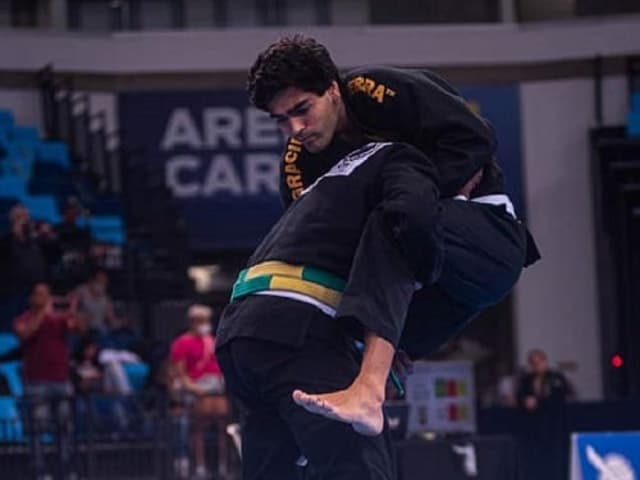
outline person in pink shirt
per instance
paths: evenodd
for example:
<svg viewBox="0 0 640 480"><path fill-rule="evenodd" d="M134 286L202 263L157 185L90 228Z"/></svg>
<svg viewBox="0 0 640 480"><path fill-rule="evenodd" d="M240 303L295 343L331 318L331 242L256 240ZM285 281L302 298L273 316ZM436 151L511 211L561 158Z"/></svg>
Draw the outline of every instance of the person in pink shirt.
<svg viewBox="0 0 640 480"><path fill-rule="evenodd" d="M189 330L174 340L170 350L170 365L173 381L171 387L174 392L180 393L191 416L191 441L195 463L195 478L208 478L205 460L204 434L213 423L217 423L218 430L224 433L224 428L229 416L229 403L225 393L224 379L215 354L215 339L212 334L211 318L213 313L209 307L195 304L188 309ZM218 443L219 451L217 456L222 463L226 458L225 443L221 434ZM188 470L188 458L178 458L178 463L183 464L175 468L182 471Z"/></svg>

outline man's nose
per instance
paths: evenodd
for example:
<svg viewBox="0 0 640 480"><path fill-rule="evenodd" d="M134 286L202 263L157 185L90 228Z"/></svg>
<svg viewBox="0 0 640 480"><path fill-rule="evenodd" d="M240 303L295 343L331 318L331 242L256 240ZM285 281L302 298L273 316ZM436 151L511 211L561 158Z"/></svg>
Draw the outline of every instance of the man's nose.
<svg viewBox="0 0 640 480"><path fill-rule="evenodd" d="M296 137L298 135L304 130L305 126L304 121L303 123L302 119L296 118L290 118L289 121L290 136Z"/></svg>

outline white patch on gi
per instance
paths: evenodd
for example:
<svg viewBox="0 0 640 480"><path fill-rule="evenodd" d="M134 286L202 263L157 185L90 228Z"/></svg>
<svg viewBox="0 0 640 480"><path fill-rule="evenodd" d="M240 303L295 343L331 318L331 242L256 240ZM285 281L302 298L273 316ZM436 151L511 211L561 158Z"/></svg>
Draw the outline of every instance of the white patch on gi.
<svg viewBox="0 0 640 480"><path fill-rule="evenodd" d="M336 176L348 176L358 167L383 148L393 143L387 142L373 142L365 145L364 146L353 151L348 154L336 164L326 173L318 178L315 182L301 192L302 196L314 188L324 178Z"/></svg>

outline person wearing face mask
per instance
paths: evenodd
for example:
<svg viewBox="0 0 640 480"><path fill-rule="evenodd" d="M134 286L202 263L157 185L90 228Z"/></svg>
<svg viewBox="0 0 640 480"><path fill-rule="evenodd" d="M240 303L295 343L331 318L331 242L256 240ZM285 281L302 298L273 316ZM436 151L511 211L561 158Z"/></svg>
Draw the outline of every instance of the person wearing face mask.
<svg viewBox="0 0 640 480"><path fill-rule="evenodd" d="M215 339L212 334L212 310L208 306L196 304L190 307L187 314L189 326L188 331L176 338L171 345L169 360L172 379L170 390L180 399L186 414L182 417L188 421L195 466L193 478L208 478L209 474L206 469L204 437L206 430L214 423L219 423L217 430L224 433L229 414L229 403L225 395L225 385L223 376L215 354ZM178 472L181 476L189 471L189 459L185 452L181 452L176 460ZM218 440L218 457L222 463L226 457L225 442ZM224 465L219 465L219 470L224 469Z"/></svg>

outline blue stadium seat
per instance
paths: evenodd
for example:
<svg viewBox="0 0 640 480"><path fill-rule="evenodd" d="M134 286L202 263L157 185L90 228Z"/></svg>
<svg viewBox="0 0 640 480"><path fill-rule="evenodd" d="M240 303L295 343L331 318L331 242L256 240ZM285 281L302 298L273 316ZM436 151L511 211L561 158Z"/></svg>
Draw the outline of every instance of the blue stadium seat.
<svg viewBox="0 0 640 480"><path fill-rule="evenodd" d="M123 210L122 201L117 196L113 195L104 195L96 198L94 202L90 207L90 209L94 216L109 215L123 216Z"/></svg>
<svg viewBox="0 0 640 480"><path fill-rule="evenodd" d="M24 389L20 372L21 370L21 362L6 362L4 363L0 363L0 373L5 376L9 385L10 390L12 395L17 396L23 395Z"/></svg>
<svg viewBox="0 0 640 480"><path fill-rule="evenodd" d="M25 182L21 178L14 176L7 175L0 177L0 197L11 197L21 199L27 196L25 188Z"/></svg>
<svg viewBox="0 0 640 480"><path fill-rule="evenodd" d="M64 142L56 141L41 142L36 148L35 157L36 155L36 161L51 163L55 163L67 169L71 167L70 163L68 146Z"/></svg>
<svg viewBox="0 0 640 480"><path fill-rule="evenodd" d="M89 217L88 222L89 226L93 229L114 229L123 230L123 222L121 217L109 215L99 216L94 216Z"/></svg>
<svg viewBox="0 0 640 480"><path fill-rule="evenodd" d="M0 126L0 157L6 156L10 141L9 140L8 130L3 128L4 127Z"/></svg>
<svg viewBox="0 0 640 480"><path fill-rule="evenodd" d="M16 400L15 398L3 396L4 397L0 397L0 443L14 443L23 442L25 438Z"/></svg>
<svg viewBox="0 0 640 480"><path fill-rule="evenodd" d="M87 222L94 238L101 242L118 245L123 245L125 242L125 233L122 218L114 215L106 215L102 216L93 216L89 218Z"/></svg>
<svg viewBox="0 0 640 480"><path fill-rule="evenodd" d="M121 231L91 230L92 236L98 241L102 243L116 245L124 245L126 239L126 235Z"/></svg>
<svg viewBox="0 0 640 480"><path fill-rule="evenodd" d="M638 110L629 112L627 119L627 136L632 137L640 137L640 109Z"/></svg>
<svg viewBox="0 0 640 480"><path fill-rule="evenodd" d="M0 128L5 128L10 129L14 126L15 122L13 115L11 111L6 109L0 109Z"/></svg>
<svg viewBox="0 0 640 480"><path fill-rule="evenodd" d="M144 363L124 363L123 368L125 371L132 387L134 391L138 392L142 390L147 380L149 373L149 366Z"/></svg>
<svg viewBox="0 0 640 480"><path fill-rule="evenodd" d="M640 91L633 91L631 94L631 110L633 111L640 112Z"/></svg>
<svg viewBox="0 0 640 480"><path fill-rule="evenodd" d="M33 156L29 149L30 148L25 148L14 142L10 141L7 144L2 156L0 156L0 160L2 164L2 172L6 175L15 175L25 180L28 180L31 174L31 167L33 160Z"/></svg>
<svg viewBox="0 0 640 480"><path fill-rule="evenodd" d="M37 196L28 196L23 199L23 203L29 210L33 219L48 222L54 225L60 223L61 219L54 197L42 195Z"/></svg>
<svg viewBox="0 0 640 480"><path fill-rule="evenodd" d="M5 353L18 346L19 342L17 336L11 333L0 333L0 354Z"/></svg>
<svg viewBox="0 0 640 480"><path fill-rule="evenodd" d="M70 196L77 195L77 192L67 168L57 163L53 163L38 161L33 164L31 179L29 183L29 192L33 195L51 195L59 199L64 199Z"/></svg>
<svg viewBox="0 0 640 480"><path fill-rule="evenodd" d="M19 396L23 394L23 386L20 371L20 362L10 362L0 363L0 373L7 379L12 395ZM12 333L0 333L0 353L2 354L6 353L15 348L19 345L19 339Z"/></svg>
<svg viewBox="0 0 640 480"><path fill-rule="evenodd" d="M39 133L37 127L27 126L14 126L11 132L11 139L16 142L24 144L30 144L37 145L40 141Z"/></svg>

